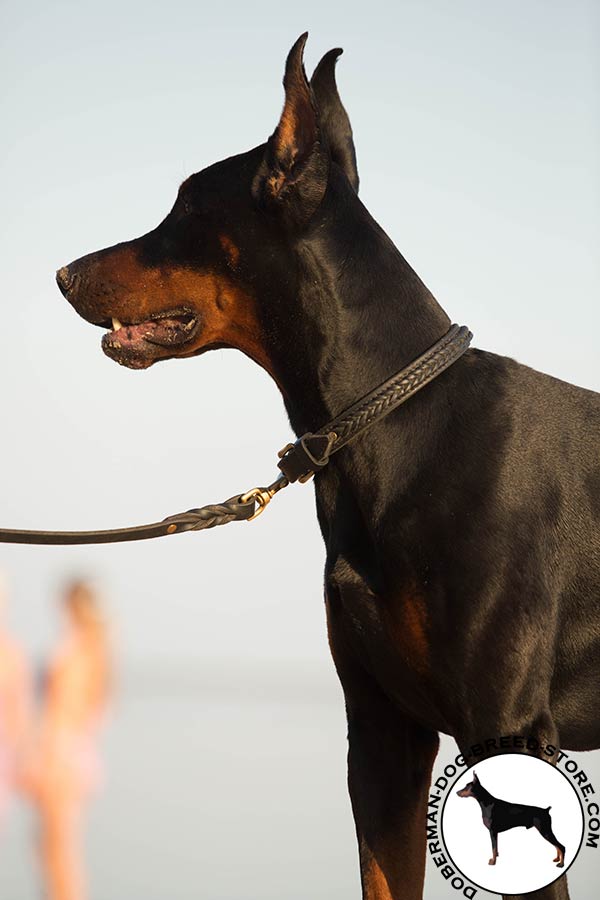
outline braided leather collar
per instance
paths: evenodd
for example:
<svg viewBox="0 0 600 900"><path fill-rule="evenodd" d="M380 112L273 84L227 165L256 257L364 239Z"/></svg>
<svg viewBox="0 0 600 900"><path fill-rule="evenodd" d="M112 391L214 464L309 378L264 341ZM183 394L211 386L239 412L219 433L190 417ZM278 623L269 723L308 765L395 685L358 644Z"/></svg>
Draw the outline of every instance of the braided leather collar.
<svg viewBox="0 0 600 900"><path fill-rule="evenodd" d="M406 367L359 400L315 433L306 433L294 443L282 448L278 465L281 473L269 487L258 487L221 503L209 505L172 516L153 524L117 529L90 531L53 531L0 529L0 542L34 544L82 544L136 541L188 531L203 530L234 521L249 521L257 517L266 507L274 495L289 484L298 481L304 482L327 465L331 456L368 427L383 418L411 397L465 353L473 336L466 326L452 325L448 332L425 352Z"/></svg>
<svg viewBox="0 0 600 900"><path fill-rule="evenodd" d="M423 354L389 379L367 394L317 432L305 434L293 444L288 444L280 453L279 467L289 482L304 481L328 463L330 456L375 422L380 420L411 397L459 358L468 348L473 335L466 326L452 325L448 332Z"/></svg>

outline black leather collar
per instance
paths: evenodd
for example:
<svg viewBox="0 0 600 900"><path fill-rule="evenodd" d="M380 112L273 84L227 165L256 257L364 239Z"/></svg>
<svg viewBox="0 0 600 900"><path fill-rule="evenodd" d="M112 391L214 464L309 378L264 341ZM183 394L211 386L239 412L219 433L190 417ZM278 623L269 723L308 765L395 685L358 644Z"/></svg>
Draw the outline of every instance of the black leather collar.
<svg viewBox="0 0 600 900"><path fill-rule="evenodd" d="M306 433L293 444L288 444L280 453L279 467L289 482L304 481L324 467L332 455L372 424L380 420L406 401L463 355L470 345L472 335L467 327L454 324L442 338L406 367L381 384L316 432Z"/></svg>

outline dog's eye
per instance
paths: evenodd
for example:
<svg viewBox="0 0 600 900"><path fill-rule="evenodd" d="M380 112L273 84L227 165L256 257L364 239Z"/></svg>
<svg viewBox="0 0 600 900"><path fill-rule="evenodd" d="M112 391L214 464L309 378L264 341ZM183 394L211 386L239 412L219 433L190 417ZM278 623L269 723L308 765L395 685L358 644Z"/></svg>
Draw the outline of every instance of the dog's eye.
<svg viewBox="0 0 600 900"><path fill-rule="evenodd" d="M181 199L181 203L184 214L188 215L193 212L193 208L191 202L185 197Z"/></svg>

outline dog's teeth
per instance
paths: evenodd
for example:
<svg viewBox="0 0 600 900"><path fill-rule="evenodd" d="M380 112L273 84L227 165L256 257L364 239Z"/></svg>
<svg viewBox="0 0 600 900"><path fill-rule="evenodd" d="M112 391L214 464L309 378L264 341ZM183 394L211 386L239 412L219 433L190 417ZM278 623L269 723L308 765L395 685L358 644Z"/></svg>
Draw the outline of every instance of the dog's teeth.
<svg viewBox="0 0 600 900"><path fill-rule="evenodd" d="M121 323L118 319L112 317L112 321L113 331L117 332L118 331L122 328L122 324Z"/></svg>

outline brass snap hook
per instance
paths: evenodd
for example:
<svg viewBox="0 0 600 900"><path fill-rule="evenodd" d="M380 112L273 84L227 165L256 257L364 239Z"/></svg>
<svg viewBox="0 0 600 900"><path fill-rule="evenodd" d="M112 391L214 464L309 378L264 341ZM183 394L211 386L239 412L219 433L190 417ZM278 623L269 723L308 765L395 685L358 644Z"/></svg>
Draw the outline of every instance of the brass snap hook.
<svg viewBox="0 0 600 900"><path fill-rule="evenodd" d="M280 475L272 484L267 487L254 487L241 496L240 500L244 503L252 499L257 503L257 509L246 521L250 522L258 517L264 511L271 500L279 491L288 486L289 482L284 475Z"/></svg>

